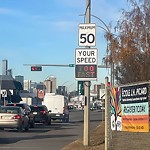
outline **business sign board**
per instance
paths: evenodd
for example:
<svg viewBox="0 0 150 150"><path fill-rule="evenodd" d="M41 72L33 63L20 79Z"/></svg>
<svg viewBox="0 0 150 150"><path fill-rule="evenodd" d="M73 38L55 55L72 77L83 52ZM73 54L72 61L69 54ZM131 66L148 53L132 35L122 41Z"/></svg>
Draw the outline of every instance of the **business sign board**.
<svg viewBox="0 0 150 150"><path fill-rule="evenodd" d="M95 46L96 44L96 38L95 40L96 34L96 24L79 24L79 30L78 45L81 46L89 46L87 47Z"/></svg>
<svg viewBox="0 0 150 150"><path fill-rule="evenodd" d="M142 84L132 85L127 85L120 87L117 88L113 90L112 91L110 95L114 96L111 99L111 124L112 130L117 130L133 132L149 132L149 102L148 98L149 92L148 94L149 88L149 84L147 83L140 83Z"/></svg>
<svg viewBox="0 0 150 150"><path fill-rule="evenodd" d="M76 53L75 57L76 55L75 62L76 66L75 67L75 74L76 80L87 81L93 80L97 80L97 74L98 54L98 50L93 48L94 49L76 49L76 50L75 54Z"/></svg>
<svg viewBox="0 0 150 150"><path fill-rule="evenodd" d="M142 132L149 132L149 112L148 95L148 84L138 84L140 85L136 85L121 87L121 96L122 114L122 130L125 131Z"/></svg>

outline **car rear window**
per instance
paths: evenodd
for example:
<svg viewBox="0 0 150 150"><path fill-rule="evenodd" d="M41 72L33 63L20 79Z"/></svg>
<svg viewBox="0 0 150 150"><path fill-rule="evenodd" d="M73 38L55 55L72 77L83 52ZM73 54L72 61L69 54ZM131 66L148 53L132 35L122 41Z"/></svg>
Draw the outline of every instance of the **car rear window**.
<svg viewBox="0 0 150 150"><path fill-rule="evenodd" d="M25 108L24 104L19 104L13 103L11 104L7 104L7 106L18 106L23 108L24 110Z"/></svg>
<svg viewBox="0 0 150 150"><path fill-rule="evenodd" d="M21 108L25 109L25 105L21 104L16 104L16 106L23 107Z"/></svg>
<svg viewBox="0 0 150 150"><path fill-rule="evenodd" d="M37 112L45 110L44 109L44 107L42 106L32 106L30 107L32 111L36 111Z"/></svg>
<svg viewBox="0 0 150 150"><path fill-rule="evenodd" d="M8 108L4 107L1 107L0 109L0 113L8 113L15 114L19 113L19 109L14 107L6 107Z"/></svg>

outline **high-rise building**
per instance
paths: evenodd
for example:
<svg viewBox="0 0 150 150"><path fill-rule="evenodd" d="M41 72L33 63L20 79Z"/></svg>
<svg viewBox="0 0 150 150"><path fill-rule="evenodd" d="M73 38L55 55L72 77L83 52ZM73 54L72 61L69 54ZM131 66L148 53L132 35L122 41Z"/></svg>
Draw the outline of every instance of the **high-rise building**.
<svg viewBox="0 0 150 150"><path fill-rule="evenodd" d="M56 93L56 78L54 76L50 76L49 78L44 81L44 83L46 87L46 93Z"/></svg>
<svg viewBox="0 0 150 150"><path fill-rule="evenodd" d="M31 92L31 80L24 80L24 90L26 90L30 92Z"/></svg>
<svg viewBox="0 0 150 150"><path fill-rule="evenodd" d="M7 75L8 66L8 62L5 58L5 60L2 60L2 75Z"/></svg>
<svg viewBox="0 0 150 150"><path fill-rule="evenodd" d="M37 88L37 82L31 82L31 93L37 93L36 86Z"/></svg>
<svg viewBox="0 0 150 150"><path fill-rule="evenodd" d="M15 80L21 83L22 87L24 87L24 76L18 75L19 76L15 76Z"/></svg>
<svg viewBox="0 0 150 150"><path fill-rule="evenodd" d="M66 86L58 86L58 94L62 95L66 95Z"/></svg>

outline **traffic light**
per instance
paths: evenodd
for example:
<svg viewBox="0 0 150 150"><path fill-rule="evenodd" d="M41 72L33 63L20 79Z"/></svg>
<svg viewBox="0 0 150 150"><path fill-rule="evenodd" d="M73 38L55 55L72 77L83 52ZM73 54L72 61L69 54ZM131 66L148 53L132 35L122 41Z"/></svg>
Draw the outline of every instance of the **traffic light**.
<svg viewBox="0 0 150 150"><path fill-rule="evenodd" d="M31 71L42 71L42 66L31 66Z"/></svg>
<svg viewBox="0 0 150 150"><path fill-rule="evenodd" d="M84 81L78 81L78 94L80 95L84 95Z"/></svg>

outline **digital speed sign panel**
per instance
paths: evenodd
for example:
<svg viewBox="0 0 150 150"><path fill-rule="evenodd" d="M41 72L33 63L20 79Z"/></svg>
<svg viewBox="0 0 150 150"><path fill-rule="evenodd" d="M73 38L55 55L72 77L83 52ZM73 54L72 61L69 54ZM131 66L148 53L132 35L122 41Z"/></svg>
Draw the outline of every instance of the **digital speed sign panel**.
<svg viewBox="0 0 150 150"><path fill-rule="evenodd" d="M77 80L84 80L82 81L89 80L96 80L97 78L97 65L76 65L75 70L75 75Z"/></svg>
<svg viewBox="0 0 150 150"><path fill-rule="evenodd" d="M93 80L97 80L97 65L98 61L97 56L98 56L97 52L98 53L97 49L92 48L88 49L83 49L84 48L80 49L76 49L75 67L75 74L76 80L88 81Z"/></svg>

